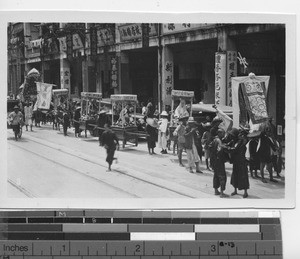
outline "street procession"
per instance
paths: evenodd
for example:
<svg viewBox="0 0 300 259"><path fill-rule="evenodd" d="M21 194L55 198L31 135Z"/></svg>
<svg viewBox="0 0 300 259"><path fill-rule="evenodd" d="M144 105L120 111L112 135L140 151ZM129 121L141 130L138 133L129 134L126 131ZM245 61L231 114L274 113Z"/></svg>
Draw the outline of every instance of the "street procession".
<svg viewBox="0 0 300 259"><path fill-rule="evenodd" d="M187 57L191 56L192 50L182 55L176 50L181 46L163 50L159 75L153 75L150 65L151 53L145 50L156 36L150 31L150 36L141 36L143 47L141 53L150 64L142 69L142 58L137 58L139 51L119 56L117 60L104 53L104 61L109 59L111 67L108 80L106 73L107 65L101 63L101 54L97 62L95 58L91 59L91 64L98 64L94 70L86 63L88 73L80 75L83 83L87 74L87 83L93 82L95 87L81 86L71 78L77 78L77 67L66 64L74 61L75 57L69 58L68 40L69 34L58 39L59 52L66 52L66 57L45 66L46 52L56 50L48 50L37 40L29 45L32 51L41 47L44 56L41 63L29 63L22 72L22 80L14 90L8 88L7 105L7 123L8 141L12 148L26 153L26 157L35 156L31 162L25 160L23 169L12 165L10 170L17 172L14 180L9 180L12 186L25 193L25 177L20 173L24 170L30 179L30 172L36 170L34 178L38 178L38 171L46 170L55 174L66 170L66 175L60 176L65 186L72 177L72 173L85 175L86 181L95 180L119 192L130 192L132 181L143 181L143 185L132 191L136 197L140 197L139 192L159 193L155 188L164 188L161 195L170 190L177 195L189 193L190 197L202 197L197 192L203 192L204 197L237 198L260 198L259 190L276 199L276 190L284 188L285 174L285 144L284 113L272 104L281 105L277 96L280 92L273 88L274 80L273 70L265 69L262 64L258 70L251 58L247 59L238 51L200 52L204 58L209 53L213 53L213 87L209 75L204 75L198 80L197 71L208 71L204 59L200 69L196 62L187 63ZM161 24L164 34L156 37L165 37L165 44L172 39L167 36L177 30L188 34L193 26L196 33L198 26L191 24ZM93 55L93 44L97 44L94 51L101 49L101 41L110 41L100 37L96 43L91 43L95 31L111 33L108 27L90 27L90 55ZM135 26L120 24L118 30L122 41L130 42L128 31ZM73 53L77 41L81 39L79 30L73 29ZM38 27L45 34L45 24L34 27L24 24L23 31ZM122 178L131 175L132 179L126 189L122 184ZM157 32L154 24L137 24L135 28L147 26ZM38 156L43 154L42 144L45 149L45 167ZM27 191L26 195L35 197L34 191ZM64 37L65 50L59 41ZM90 189L97 185L95 181L90 186L85 188ZM149 82L151 75L158 79ZM59 152L64 152L64 157L59 158ZM135 72L140 73L141 77L134 77ZM176 180L172 184L172 171ZM56 178L54 186L61 182ZM182 64L174 65L182 59ZM51 34L54 29L54 25L50 29ZM150 76L142 77L147 72ZM34 161L39 161L35 168ZM242 44L241 51L246 47ZM157 80L159 87L154 85ZM131 84L131 90L126 86ZM195 189L192 195L190 189ZM106 44L103 51L107 51Z"/></svg>

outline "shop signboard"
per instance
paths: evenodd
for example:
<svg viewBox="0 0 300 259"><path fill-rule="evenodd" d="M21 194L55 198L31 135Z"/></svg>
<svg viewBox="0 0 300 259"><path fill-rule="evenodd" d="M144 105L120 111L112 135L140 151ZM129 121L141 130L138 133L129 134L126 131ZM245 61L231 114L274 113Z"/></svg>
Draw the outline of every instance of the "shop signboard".
<svg viewBox="0 0 300 259"><path fill-rule="evenodd" d="M164 68L164 72L165 78L163 84L164 82L164 89L166 89L166 94L171 94L171 92L173 89L174 84L173 71L174 70L173 66L173 62L171 61L165 61Z"/></svg>
<svg viewBox="0 0 300 259"><path fill-rule="evenodd" d="M172 34L187 31L195 29L204 28L208 28L215 24L201 23L165 23L164 25L163 23L163 27L162 31L164 35L167 34Z"/></svg>
<svg viewBox="0 0 300 259"><path fill-rule="evenodd" d="M193 98L194 96L194 91L190 91L176 90L172 90L172 94L171 92L172 97L180 97Z"/></svg>
<svg viewBox="0 0 300 259"><path fill-rule="evenodd" d="M70 68L66 67L62 67L61 70L61 88L64 89L64 88L71 89L70 86Z"/></svg>
<svg viewBox="0 0 300 259"><path fill-rule="evenodd" d="M72 37L73 39L73 50L75 50L82 49L84 46L80 36L78 35L80 34L75 33L75 35L74 33Z"/></svg>
<svg viewBox="0 0 300 259"><path fill-rule="evenodd" d="M53 89L52 92L53 95L56 96L68 95L69 94L69 90L67 89Z"/></svg>
<svg viewBox="0 0 300 259"><path fill-rule="evenodd" d="M72 60L73 58L73 38L71 33L68 33L66 36L66 48L67 46L66 50L67 58L68 60Z"/></svg>
<svg viewBox="0 0 300 259"><path fill-rule="evenodd" d="M119 30L122 43L124 41L126 41L137 40L142 38L142 24L140 23L136 23L134 24L128 24L119 26ZM155 23L149 23L149 37L157 35L157 27Z"/></svg>
<svg viewBox="0 0 300 259"><path fill-rule="evenodd" d="M66 38L67 37L60 37L62 38L58 38L60 46L60 52L66 52L67 51Z"/></svg>
<svg viewBox="0 0 300 259"><path fill-rule="evenodd" d="M232 82L231 78L237 76L237 52L235 51L227 51L227 104L228 106L232 106Z"/></svg>
<svg viewBox="0 0 300 259"><path fill-rule="evenodd" d="M118 57L116 56L111 58L111 87L113 88L117 88L118 86Z"/></svg>
<svg viewBox="0 0 300 259"><path fill-rule="evenodd" d="M90 41L91 53L91 57L94 58L97 56L97 29L93 26L91 27L90 28Z"/></svg>
<svg viewBox="0 0 300 259"><path fill-rule="evenodd" d="M218 105L226 105L226 53L222 52L216 52L215 55L215 104Z"/></svg>
<svg viewBox="0 0 300 259"><path fill-rule="evenodd" d="M150 28L148 23L143 23L142 26L142 47L149 47L149 36Z"/></svg>
<svg viewBox="0 0 300 259"><path fill-rule="evenodd" d="M101 47L101 46L112 45L114 44L114 35L113 30L108 28L104 28L97 31L98 46Z"/></svg>

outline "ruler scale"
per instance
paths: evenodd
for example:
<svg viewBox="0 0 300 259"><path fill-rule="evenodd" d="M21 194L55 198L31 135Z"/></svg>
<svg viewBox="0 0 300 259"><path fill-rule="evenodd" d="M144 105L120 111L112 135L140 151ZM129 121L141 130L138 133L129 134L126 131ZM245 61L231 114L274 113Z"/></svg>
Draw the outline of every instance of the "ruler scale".
<svg viewBox="0 0 300 259"><path fill-rule="evenodd" d="M206 211L196 212L192 211L186 212L174 211L116 211L94 210L65 210L61 211L0 211L0 259L72 259L91 259L95 258L114 259L185 259L277 259L282 258L282 242L280 216L278 212L240 212Z"/></svg>

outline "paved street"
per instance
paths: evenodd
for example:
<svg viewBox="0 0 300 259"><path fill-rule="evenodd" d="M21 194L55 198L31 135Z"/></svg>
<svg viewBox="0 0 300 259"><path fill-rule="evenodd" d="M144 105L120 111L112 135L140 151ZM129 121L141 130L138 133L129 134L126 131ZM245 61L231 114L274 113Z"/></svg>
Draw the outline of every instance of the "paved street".
<svg viewBox="0 0 300 259"><path fill-rule="evenodd" d="M13 198L129 198L220 198L214 195L214 190L212 186L213 173L203 169L204 174L190 174L185 168L179 167L177 157L172 154L164 155L158 154L149 156L146 142L141 140L138 147L128 146L116 153L119 162L112 166L113 172L106 172L107 166L105 159L106 154L104 148L100 147L97 138L89 137L75 139L73 128L69 130L69 136L65 137L61 131L53 130L50 124L37 128L32 132L27 131L23 127L23 136L17 143L13 138L12 130L8 130L8 197ZM284 177L277 183L263 183L259 180L250 178L249 198L268 198L284 198ZM231 165L227 164L228 179L225 193L230 194L233 190L230 184ZM228 198L233 199L242 199L242 191L240 195ZM12 161L11 157L18 157L17 163ZM159 153L159 147L155 151ZM184 158L184 163L188 162Z"/></svg>

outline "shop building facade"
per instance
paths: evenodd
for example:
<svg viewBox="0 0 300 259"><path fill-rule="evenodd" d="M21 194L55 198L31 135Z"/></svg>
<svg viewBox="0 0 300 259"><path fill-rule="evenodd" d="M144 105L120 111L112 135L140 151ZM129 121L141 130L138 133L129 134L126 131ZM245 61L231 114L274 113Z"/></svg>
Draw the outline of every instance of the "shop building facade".
<svg viewBox="0 0 300 259"><path fill-rule="evenodd" d="M179 24L145 24L141 23L125 24L120 23L116 24L83 23L77 24L44 24L21 23L8 25L8 46L8 92L15 92L24 80L24 76L32 68L38 69L41 73L43 82L55 84L59 88L70 88L70 98L79 98L81 91L102 92L104 98L108 98L112 94L137 94L140 102L146 102L151 98L161 111L171 104L171 89L195 91L195 101L205 103L231 105L231 77L248 75L251 71L257 75L270 75L268 101L270 113L278 124L284 124L285 92L285 26L281 24L191 24L187 23ZM19 49L18 56L15 49Z"/></svg>

